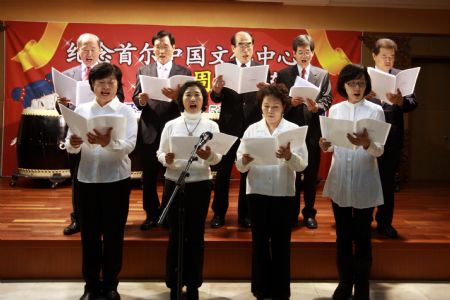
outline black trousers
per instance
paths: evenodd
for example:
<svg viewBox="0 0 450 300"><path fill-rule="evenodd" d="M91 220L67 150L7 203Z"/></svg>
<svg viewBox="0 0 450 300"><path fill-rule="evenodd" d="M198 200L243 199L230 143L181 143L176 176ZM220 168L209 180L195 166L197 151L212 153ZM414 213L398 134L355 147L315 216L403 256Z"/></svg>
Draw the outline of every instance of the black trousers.
<svg viewBox="0 0 450 300"><path fill-rule="evenodd" d="M350 286L355 285L355 299L368 299L369 295L369 281L372 262L371 227L373 208L359 209L351 207L339 207L336 203L332 202L333 211L336 225L337 265L340 283Z"/></svg>
<svg viewBox="0 0 450 300"><path fill-rule="evenodd" d="M210 180L196 182L186 183L184 187L184 191L179 191L168 213L169 225L169 239L166 258L166 285L170 288L177 288L178 250L179 224L179 214L180 202L184 203L184 222L183 281L183 285L192 288L197 288L201 286L203 282L204 241L205 223L209 206L212 184ZM165 192L164 197L170 198L177 183L166 179L165 182Z"/></svg>
<svg viewBox="0 0 450 300"><path fill-rule="evenodd" d="M254 194L247 195L250 205L252 228L252 262L251 289L254 296L258 298L289 299L290 295L290 253L291 231L291 221L290 216L293 202L292 197L277 197Z"/></svg>
<svg viewBox="0 0 450 300"><path fill-rule="evenodd" d="M143 168L143 173L142 177L143 183L143 208L146 212L148 218L149 217L157 219L160 213L160 203L157 191L158 175L159 177L160 171L164 168L157 158L156 153L159 146L156 142L152 144L141 144L141 153ZM162 212L163 207L161 207Z"/></svg>
<svg viewBox="0 0 450 300"><path fill-rule="evenodd" d="M216 166L214 169L217 170L214 187L214 197L212 205L212 209L215 215L218 215L225 218L229 204L229 191L231 172L236 159L236 152L239 146L240 142L236 141L227 154L223 156L221 161ZM247 173L241 173L240 178L240 183L238 203L238 219L240 220L249 217L249 205L246 196L246 181Z"/></svg>
<svg viewBox="0 0 450 300"><path fill-rule="evenodd" d="M320 162L320 149L317 141L317 146L311 146L307 144L308 152L308 165L306 169L302 172L296 174L296 179L295 183L296 191L294 200L293 211L293 221L297 221L300 213L300 205L301 193L303 190L304 207L301 211L304 219L312 217L315 218L317 211L314 206L315 206L317 179Z"/></svg>
<svg viewBox="0 0 450 300"><path fill-rule="evenodd" d="M397 172L401 157L401 146L396 147L387 145L384 152L382 156L378 158L378 165L380 177L381 182L383 191L384 203L383 205L378 206L376 216L375 218L379 226L392 225L394 213L395 176Z"/></svg>
<svg viewBox="0 0 450 300"><path fill-rule="evenodd" d="M80 200L80 216L82 251L82 269L83 277L86 283L85 288L86 291L99 291L102 287L106 290L113 290L117 288L118 282L118 276L121 270L122 264L123 243L125 226L128 214L129 204L129 199L131 188L130 178L116 182L106 183L87 183L79 182ZM102 272L103 286L101 285L100 274Z"/></svg>
<svg viewBox="0 0 450 300"><path fill-rule="evenodd" d="M72 205L71 220L74 222L79 222L79 217L78 219L79 211L79 183L77 178L78 168L81 156L81 153L75 154L68 153L69 168L71 177L72 193Z"/></svg>

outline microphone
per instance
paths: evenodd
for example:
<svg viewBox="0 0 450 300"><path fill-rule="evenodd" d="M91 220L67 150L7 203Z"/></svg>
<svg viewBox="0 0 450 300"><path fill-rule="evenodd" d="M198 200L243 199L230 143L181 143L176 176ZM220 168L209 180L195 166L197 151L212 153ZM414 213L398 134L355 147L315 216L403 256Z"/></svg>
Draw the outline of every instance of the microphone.
<svg viewBox="0 0 450 300"><path fill-rule="evenodd" d="M213 135L211 132L207 131L201 134L199 140L195 146L195 149L200 149L204 144L205 146L206 142L212 139Z"/></svg>

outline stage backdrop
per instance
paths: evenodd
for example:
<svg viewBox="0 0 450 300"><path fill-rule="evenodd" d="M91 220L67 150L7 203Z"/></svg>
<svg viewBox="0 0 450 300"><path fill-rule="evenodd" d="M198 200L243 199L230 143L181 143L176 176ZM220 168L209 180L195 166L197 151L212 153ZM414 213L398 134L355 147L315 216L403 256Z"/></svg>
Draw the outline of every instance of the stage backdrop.
<svg viewBox="0 0 450 300"><path fill-rule="evenodd" d="M214 75L214 66L222 62L227 62L232 55L230 44L230 38L236 31L248 29L237 28L222 28L181 26L106 24L50 23L7 21L6 27L5 68L5 93L3 135L2 176L11 176L17 166L15 141L22 110L30 106L33 100L54 92L51 76L51 67L63 71L80 63L77 56L76 40L81 33L89 32L98 35L101 40L101 60L111 62L119 66L124 74L123 81L126 101L130 102L136 80L136 71L140 66L153 62L151 38L155 32L164 29L173 33L176 41L175 63L191 68L195 77L209 89ZM360 63L361 57L361 45L360 40L361 32L345 31L331 31L311 29L277 29L253 28L248 30L254 35L255 42L253 59L269 66L272 74L290 65L295 64L292 53L291 43L294 37L300 34L310 34L316 42L316 53L312 63L329 70L334 88L337 75L343 66L350 62ZM219 112L221 107L212 103L209 107L210 112ZM333 92L334 98L333 103L342 100Z"/></svg>

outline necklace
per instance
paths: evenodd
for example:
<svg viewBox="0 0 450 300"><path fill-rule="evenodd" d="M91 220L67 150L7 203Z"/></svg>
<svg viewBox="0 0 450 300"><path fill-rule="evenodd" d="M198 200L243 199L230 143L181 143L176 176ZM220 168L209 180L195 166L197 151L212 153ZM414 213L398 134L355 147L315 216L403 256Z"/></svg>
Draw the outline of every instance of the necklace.
<svg viewBox="0 0 450 300"><path fill-rule="evenodd" d="M201 117L199 120L193 129L194 130L189 130L188 126L185 119L184 118L184 123L186 128L188 132L188 136L193 136L194 131L195 131L199 124L201 120Z"/></svg>

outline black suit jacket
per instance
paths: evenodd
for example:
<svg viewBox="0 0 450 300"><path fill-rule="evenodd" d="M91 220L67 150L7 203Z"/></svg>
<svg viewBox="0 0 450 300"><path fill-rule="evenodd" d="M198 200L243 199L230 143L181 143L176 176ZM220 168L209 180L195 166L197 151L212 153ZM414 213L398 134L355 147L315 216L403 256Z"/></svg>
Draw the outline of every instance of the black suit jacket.
<svg viewBox="0 0 450 300"><path fill-rule="evenodd" d="M309 74L307 80L320 88L319 94L315 100L318 103L319 109L317 113L310 112L304 104L294 107L289 108L284 117L288 120L300 126L308 125L308 131L306 139L308 146L313 146L318 147L318 141L321 136L319 116L324 114L327 109L331 106L332 99L331 92L331 85L328 72L320 68L311 65ZM299 74L297 65L290 66L280 71L277 76L276 82L285 84L289 90L294 85L296 78Z"/></svg>
<svg viewBox="0 0 450 300"><path fill-rule="evenodd" d="M252 92L240 94L231 89L224 87L219 95L211 91L211 100L216 103L221 103L221 110L218 123L219 125L220 131L234 136L241 137L248 126L262 119L262 114L260 109L258 106L256 98L256 92ZM251 60L251 66L256 66L260 64ZM235 64L236 64L236 59L229 62ZM270 76L268 76L267 83L269 80Z"/></svg>
<svg viewBox="0 0 450 300"><path fill-rule="evenodd" d="M380 99L376 98L371 98L367 100L377 104L381 105L383 109L385 116L385 121L391 124L391 128L384 148L385 152L394 149L399 150L403 147L404 125L404 118L403 114L411 111L415 109L418 105L415 94L403 97L404 101L402 107L395 105L390 105L386 103L381 103ZM394 75L398 74L401 70L392 68L389 73Z"/></svg>
<svg viewBox="0 0 450 300"><path fill-rule="evenodd" d="M138 128L138 140L145 144L149 144L158 143L159 145L160 136L165 124L169 121L179 116L180 114L179 108L176 101L167 102L165 101L154 100L142 107L139 103L138 95L143 91L140 84L139 75L145 75L154 77L158 77L157 70L157 63L151 63L153 64L143 66L138 70L136 86L133 96L133 101L138 108L142 110ZM173 64L169 74L169 78L175 75L184 75L191 76L191 71L179 65Z"/></svg>

